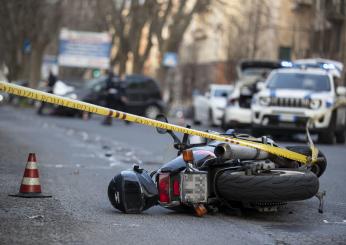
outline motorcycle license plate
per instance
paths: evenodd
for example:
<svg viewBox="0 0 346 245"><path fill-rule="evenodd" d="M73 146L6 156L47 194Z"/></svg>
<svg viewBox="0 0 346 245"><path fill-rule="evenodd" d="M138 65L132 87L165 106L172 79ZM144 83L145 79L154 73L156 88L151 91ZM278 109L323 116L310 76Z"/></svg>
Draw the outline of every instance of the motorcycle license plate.
<svg viewBox="0 0 346 245"><path fill-rule="evenodd" d="M183 203L190 203L194 204L199 203L205 203L207 202L208 194L208 182L207 173L205 172L193 172L189 173L182 173L181 184L181 198Z"/></svg>

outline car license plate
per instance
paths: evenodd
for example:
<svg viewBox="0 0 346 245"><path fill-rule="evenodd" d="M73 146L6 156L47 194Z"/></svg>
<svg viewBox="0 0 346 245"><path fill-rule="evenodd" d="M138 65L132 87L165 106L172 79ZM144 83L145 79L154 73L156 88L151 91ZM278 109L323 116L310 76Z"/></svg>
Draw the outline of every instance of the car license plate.
<svg viewBox="0 0 346 245"><path fill-rule="evenodd" d="M295 115L289 114L283 114L279 115L279 120L285 122L295 122L296 118Z"/></svg>

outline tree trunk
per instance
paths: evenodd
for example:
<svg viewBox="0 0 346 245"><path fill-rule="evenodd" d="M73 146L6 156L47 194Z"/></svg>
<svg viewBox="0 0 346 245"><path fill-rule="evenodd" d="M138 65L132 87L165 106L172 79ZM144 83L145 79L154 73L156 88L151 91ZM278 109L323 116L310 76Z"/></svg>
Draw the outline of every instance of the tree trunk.
<svg viewBox="0 0 346 245"><path fill-rule="evenodd" d="M143 72L143 69L144 63L141 58L135 59L137 58L134 58L133 63L133 73L139 74Z"/></svg>
<svg viewBox="0 0 346 245"><path fill-rule="evenodd" d="M120 55L118 63L119 64L118 75L121 76L125 74L126 74L126 67L127 59L127 55L123 54L124 55Z"/></svg>
<svg viewBox="0 0 346 245"><path fill-rule="evenodd" d="M18 74L18 78L20 79L27 80L29 78L30 74L30 55L28 54L24 54L23 56L22 65L22 69L20 73Z"/></svg>
<svg viewBox="0 0 346 245"><path fill-rule="evenodd" d="M254 21L252 24L253 24L253 32L252 47L252 51L251 58L254 59L256 58L257 53L258 49L258 45L259 29L261 24L260 15L260 8L259 3L257 0L255 7L256 5Z"/></svg>
<svg viewBox="0 0 346 245"><path fill-rule="evenodd" d="M7 76L8 80L11 81L15 81L21 79L27 79L28 77L29 76L23 77L23 63L20 63L18 59L16 57L18 56L15 56L6 63L7 67L8 65L9 72Z"/></svg>
<svg viewBox="0 0 346 245"><path fill-rule="evenodd" d="M36 88L38 85L38 83L41 78L41 68L43 56L44 49L40 48L33 48L32 51L30 58L30 73L29 86L32 88Z"/></svg>

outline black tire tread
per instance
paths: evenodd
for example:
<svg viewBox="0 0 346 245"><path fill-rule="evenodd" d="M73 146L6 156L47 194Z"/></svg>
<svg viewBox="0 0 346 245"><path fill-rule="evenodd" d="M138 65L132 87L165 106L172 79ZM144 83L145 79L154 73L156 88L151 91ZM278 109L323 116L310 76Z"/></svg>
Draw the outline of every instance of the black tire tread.
<svg viewBox="0 0 346 245"><path fill-rule="evenodd" d="M322 144L326 144L330 145L334 144L334 142L336 126L337 115L335 111L332 114L328 128L324 131L320 133L319 133L318 137L318 141L322 143Z"/></svg>
<svg viewBox="0 0 346 245"><path fill-rule="evenodd" d="M346 139L345 130L341 130L343 131L337 131L335 136L336 140L337 143L340 144L344 144L346 141Z"/></svg>
<svg viewBox="0 0 346 245"><path fill-rule="evenodd" d="M254 202L265 201L282 202L304 200L313 197L317 192L319 188L319 183L316 175L309 171L306 172L289 170L281 170L284 171L296 172L296 174L288 175L234 175L231 170L226 170L217 177L216 184L217 191L220 196L228 201Z"/></svg>

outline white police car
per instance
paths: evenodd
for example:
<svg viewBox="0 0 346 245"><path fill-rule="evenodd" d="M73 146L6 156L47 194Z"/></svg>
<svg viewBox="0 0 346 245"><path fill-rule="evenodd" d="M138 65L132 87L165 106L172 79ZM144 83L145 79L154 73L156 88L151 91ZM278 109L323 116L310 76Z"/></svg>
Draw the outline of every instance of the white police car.
<svg viewBox="0 0 346 245"><path fill-rule="evenodd" d="M311 132L318 133L320 142L328 144L332 144L336 138L337 143L345 143L346 115L345 108L339 108L333 111L331 109L336 101L337 97L345 95L345 88L341 87L337 88L331 73L326 70L313 68L286 68L273 71L262 85L262 90L253 97L252 106L252 120L253 132L257 134L269 133L270 134L279 134L299 132L304 132L308 119L317 115L325 114L314 122L310 129Z"/></svg>

